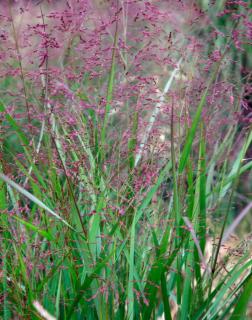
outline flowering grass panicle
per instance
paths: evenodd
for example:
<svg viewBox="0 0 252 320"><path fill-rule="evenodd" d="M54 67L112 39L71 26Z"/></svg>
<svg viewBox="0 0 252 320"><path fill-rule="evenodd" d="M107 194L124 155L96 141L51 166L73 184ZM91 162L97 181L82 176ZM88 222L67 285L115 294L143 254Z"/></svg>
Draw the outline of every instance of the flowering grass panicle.
<svg viewBox="0 0 252 320"><path fill-rule="evenodd" d="M0 247L3 254L0 259L0 314L3 319L179 319L244 319L251 315L251 265L250 234L238 243L231 240L251 231L247 219L251 211L251 56L251 4L246 1L186 1L121 0L0 1L0 213Z"/></svg>

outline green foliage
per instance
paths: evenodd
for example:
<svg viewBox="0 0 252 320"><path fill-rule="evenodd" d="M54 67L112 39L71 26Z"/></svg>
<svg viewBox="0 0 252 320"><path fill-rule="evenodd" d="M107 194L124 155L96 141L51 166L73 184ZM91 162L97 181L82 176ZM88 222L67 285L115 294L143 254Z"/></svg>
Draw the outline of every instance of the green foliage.
<svg viewBox="0 0 252 320"><path fill-rule="evenodd" d="M53 319L42 315L35 302L39 301L45 310L57 319L90 320L157 319L163 311L165 320L178 319L184 320L245 319L252 292L251 270L252 262L246 249L239 253L239 258L220 255L224 231L230 214L234 193L241 175L252 168L252 160L243 165L243 160L252 140L251 127L247 130L231 161L229 155L236 138L237 126L232 127L214 142L214 152L208 152L203 113L211 87L219 75L226 51L210 73L208 82L196 107L196 111L186 132L183 147L177 145L175 130L175 117L173 107L171 113L170 133L171 147L169 157L149 185L142 187L138 192L134 189L136 178L140 179L144 168L136 164L139 123L139 112L134 110L128 137L124 146L112 144L109 134L110 116L114 87L116 83L118 32L116 25L110 68L106 81L105 117L101 118L91 108L82 114L75 115L77 120L74 126L76 140L69 138L71 127L55 117L50 125L43 123L41 138L41 150L35 149L36 142L8 112L4 101L0 103L0 111L3 123L19 143L18 150L22 152L22 160L18 159L15 148L1 146L0 183L0 214L1 250L0 291L1 300L0 313L3 320L17 319ZM168 177L172 182L171 195L167 204L160 196L160 187ZM72 91L79 91L76 95L83 102L89 102L89 97L80 85L72 85ZM219 213L224 206L225 212L220 214L223 223L216 228L211 226L212 212ZM6 171L7 159L11 159L14 168L10 177ZM220 29L229 23L222 19L212 19ZM77 163L75 174L69 174L69 168ZM120 173L124 178L123 182L114 180ZM214 249L208 251L207 246L212 240ZM125 157L120 159L120 148L124 149ZM11 80L7 78L4 86L11 86ZM208 6L206 1L202 1L202 7ZM146 159L147 166L153 159ZM69 152L63 151L66 144Z"/></svg>
<svg viewBox="0 0 252 320"><path fill-rule="evenodd" d="M56 208L59 202L66 201L64 193L68 190L67 181L60 179L53 169L53 163L50 164L51 176L39 174L37 181L33 178L30 191L1 174L1 178L8 185L1 183L1 202L2 210L6 209L10 198L8 194L13 187L14 197L23 195L29 199L34 207L34 212L40 212L41 221L39 226L24 218L17 212L11 220L2 215L3 241L5 251L2 287L4 295L3 313L4 319L10 319L15 312L29 312L36 317L33 303L36 299L41 301L44 307L59 319L119 319L123 318L136 319L153 317L158 307L163 304L165 319L172 319L172 305L177 304L179 319L215 319L217 314L222 318L229 308L230 319L235 319L245 312L250 296L250 278L232 290L232 286L247 275L250 269L251 262L246 262L246 254L229 272L224 278L217 273L210 275L206 271L202 273L200 256L190 230L183 229L183 223L178 212L186 203L192 212L188 214L199 238L201 250L205 253L206 233L206 213L208 209L209 197L206 192L206 172L214 159L207 160L203 126L200 125L201 136L198 160L198 175L194 184L191 178L189 151L183 151L178 169L170 162L161 170L155 184L148 191L135 208L132 221L128 230L123 230L119 223L124 217L120 218L110 211L110 220L104 224L101 219L102 211L114 197L101 172L96 170L90 173L105 187L99 197L90 195L96 214L91 220L87 239L81 228L77 230L78 222L74 217L77 213L75 209L76 205L88 213L82 202L84 195L80 195L76 204L68 197L68 217L64 219L49 208L43 201ZM158 218L152 211L151 201L167 175L173 171L174 177L188 176L189 197L183 204L182 195L184 191L178 180L173 199L174 204L167 212L168 217L178 217L161 228L152 227L148 229L143 226ZM225 174L224 183L215 180L215 185L219 185L217 193L221 201L241 172L235 164L240 162L249 144L246 140L232 168ZM48 268L44 260L45 268L42 272L37 269L29 270L25 259L30 258L49 248L61 253L52 256L53 266ZM9 243L8 229L13 227L21 229L27 240L20 247L14 239ZM83 141L83 150L88 156L93 168L97 166L88 145L88 141ZM197 128L194 124L188 134L190 145L195 134ZM33 238L42 243L40 250L31 248ZM24 134L21 128L16 126L18 136L25 142ZM52 192L45 194L40 191L45 184ZM139 238L139 227L145 229L144 238ZM86 173L82 172L84 181L91 181ZM48 218L46 212L50 213L55 218L55 222ZM72 152L73 159L78 158L78 153ZM9 260L13 254L17 257L13 262ZM175 201L179 202L179 208L175 209ZM125 285L125 291L121 291L120 285ZM26 308L16 306L23 304L25 300ZM70 221L76 226L69 228ZM27 164L32 163L28 155ZM130 160L130 171L134 162ZM156 250L145 250L148 246ZM125 310L120 309L120 304L124 305ZM24 174L31 179L25 169ZM82 222L87 219L83 215ZM119 300L115 295L119 292ZM134 149L130 147L131 155ZM106 237L112 240L106 242ZM211 290L207 296L208 287ZM210 267L212 257L208 263ZM235 300L238 293L239 299Z"/></svg>

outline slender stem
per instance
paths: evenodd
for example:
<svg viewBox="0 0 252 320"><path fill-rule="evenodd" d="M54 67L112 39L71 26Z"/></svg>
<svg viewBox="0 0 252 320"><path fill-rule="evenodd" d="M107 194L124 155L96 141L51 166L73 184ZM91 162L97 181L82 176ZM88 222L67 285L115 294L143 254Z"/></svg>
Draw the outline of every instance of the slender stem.
<svg viewBox="0 0 252 320"><path fill-rule="evenodd" d="M25 99L25 103L27 112L27 117L29 122L31 121L29 109L28 96L26 88L25 81L24 73L22 61L21 54L17 38L16 30L15 25L13 19L11 7L10 0L8 0L8 4L11 21L11 23L13 31L13 35L16 49L18 60L19 67L20 69L21 77Z"/></svg>
<svg viewBox="0 0 252 320"><path fill-rule="evenodd" d="M240 161L239 166L231 191L228 203L226 212L223 223L219 239L216 250L214 258L214 260L212 268L212 279L211 284L209 290L209 295L211 292L212 285L213 279L213 277L215 273L217 265L217 262L221 245L223 242L223 238L225 229L229 214L230 211L232 206L232 201L235 190L239 181L240 172L241 168L241 163ZM245 145L245 146L250 144L247 142L249 142L251 134L252 131L250 131L250 134L248 134ZM252 127L251 128L250 130L252 130Z"/></svg>
<svg viewBox="0 0 252 320"><path fill-rule="evenodd" d="M55 146L57 152L65 174L67 182L69 188L70 194L73 200L74 204L74 205L76 209L83 233L86 239L88 237L88 233L83 223L80 211L76 200L74 194L71 184L71 182L69 178L63 161L61 157L61 155L54 137L53 138L53 134L52 136L52 140Z"/></svg>
<svg viewBox="0 0 252 320"><path fill-rule="evenodd" d="M175 76L179 70L180 65L182 61L182 58L180 58L177 64L177 66L173 71L167 82L161 95L160 100L156 105L153 111L151 116L143 138L140 144L138 153L137 154L135 158L135 167L136 167L141 159L143 152L145 146L148 141L149 137L155 121L165 100L165 96L168 92L169 91Z"/></svg>

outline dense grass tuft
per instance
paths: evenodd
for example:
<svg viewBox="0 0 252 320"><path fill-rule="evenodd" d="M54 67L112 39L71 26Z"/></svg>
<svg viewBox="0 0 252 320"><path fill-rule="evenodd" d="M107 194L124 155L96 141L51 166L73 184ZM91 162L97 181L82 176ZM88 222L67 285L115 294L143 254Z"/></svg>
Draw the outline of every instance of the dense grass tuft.
<svg viewBox="0 0 252 320"><path fill-rule="evenodd" d="M251 40L250 3L243 1L217 1L211 5L206 1L101 1L74 0L51 3L44 1L37 4L28 1L0 4L0 35L4 45L0 50L1 63L0 98L1 143L0 148L0 246L2 254L0 260L0 319L116 319L214 320L221 319L249 319L252 289L251 228L242 239L235 241L241 224L251 213L250 175L252 164L250 155L252 138L250 104L251 93L249 44Z"/></svg>

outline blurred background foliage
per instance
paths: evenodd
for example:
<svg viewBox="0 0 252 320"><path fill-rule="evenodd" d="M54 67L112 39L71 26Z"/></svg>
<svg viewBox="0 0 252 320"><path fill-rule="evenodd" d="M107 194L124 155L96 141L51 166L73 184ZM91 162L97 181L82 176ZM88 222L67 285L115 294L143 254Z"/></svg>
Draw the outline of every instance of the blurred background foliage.
<svg viewBox="0 0 252 320"><path fill-rule="evenodd" d="M250 130L249 125L251 126L252 100L252 40L251 36L252 24L252 3L250 0L244 1L231 1L221 0L215 1L199 0L198 3L202 10L207 13L210 21L209 25L204 26L204 28L198 31L198 37L207 38L207 35L215 31L220 34L216 36L216 40L207 44L209 54L216 49L223 48L230 39L231 34L233 39L229 44L228 54L230 62L222 72L222 77L233 82L235 94L238 98L239 103L237 113L241 115L238 125L237 136L243 131ZM242 208L252 200L252 173L248 172L240 176L233 208L233 212L230 216L230 221L240 212ZM249 215L241 223L237 231L241 235L245 233L251 232L251 215ZM246 155L246 159L251 160L252 154L252 146L250 146ZM235 37L236 33L243 34L244 41L236 41ZM243 105L242 100L247 104Z"/></svg>

